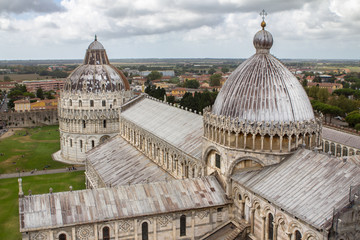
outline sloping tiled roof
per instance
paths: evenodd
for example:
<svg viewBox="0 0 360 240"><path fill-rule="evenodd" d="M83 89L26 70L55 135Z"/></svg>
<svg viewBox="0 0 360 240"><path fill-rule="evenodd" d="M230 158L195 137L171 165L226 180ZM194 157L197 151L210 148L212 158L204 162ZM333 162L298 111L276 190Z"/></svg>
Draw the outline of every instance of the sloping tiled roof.
<svg viewBox="0 0 360 240"><path fill-rule="evenodd" d="M342 144L347 145L345 146L353 147L359 149L360 149L360 136L348 133L342 131L338 131L334 129L323 127L322 134L323 139L328 140Z"/></svg>
<svg viewBox="0 0 360 240"><path fill-rule="evenodd" d="M293 215L319 229L326 228L333 215L333 210L339 210L348 204L350 186L360 185L360 167L352 162L343 162L340 158L331 157L322 153L316 153L312 151L304 149L300 149L288 159L277 165L266 167L260 170L238 173L233 176L233 179L253 192L264 198Z"/></svg>
<svg viewBox="0 0 360 240"><path fill-rule="evenodd" d="M105 184L112 186L123 185L131 183L132 184L160 181L168 180L172 179L172 176L163 170L150 160L144 155L120 136L118 136L92 150L87 153L87 164L91 165L101 177Z"/></svg>
<svg viewBox="0 0 360 240"><path fill-rule="evenodd" d="M147 215L166 213L225 205L228 203L225 193L218 182L215 177L203 177L205 178L177 180L126 186L121 186L114 188L107 188L91 189L78 191L26 196L19 199L20 229L21 232L38 229L44 229L58 227L65 227L70 225L90 223L98 222L106 220L122 219Z"/></svg>
<svg viewBox="0 0 360 240"><path fill-rule="evenodd" d="M202 150L203 122L202 116L197 114L174 107L148 98L144 98L122 112L121 112L120 117L134 123L143 129L160 138L193 157L201 160Z"/></svg>

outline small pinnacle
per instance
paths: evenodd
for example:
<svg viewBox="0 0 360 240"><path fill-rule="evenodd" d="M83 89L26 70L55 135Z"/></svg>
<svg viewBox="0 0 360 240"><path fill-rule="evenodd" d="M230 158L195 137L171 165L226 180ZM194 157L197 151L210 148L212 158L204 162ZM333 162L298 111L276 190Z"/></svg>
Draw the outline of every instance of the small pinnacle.
<svg viewBox="0 0 360 240"><path fill-rule="evenodd" d="M95 33L95 41L97 41L97 35Z"/></svg>

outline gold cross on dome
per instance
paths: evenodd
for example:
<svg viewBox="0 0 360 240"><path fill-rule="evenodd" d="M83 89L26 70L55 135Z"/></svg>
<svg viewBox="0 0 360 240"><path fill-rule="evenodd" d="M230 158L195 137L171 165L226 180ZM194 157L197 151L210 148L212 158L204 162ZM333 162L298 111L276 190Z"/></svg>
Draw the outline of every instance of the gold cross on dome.
<svg viewBox="0 0 360 240"><path fill-rule="evenodd" d="M267 12L263 9L260 13L260 17L261 15L262 17L263 22L266 16L267 16Z"/></svg>

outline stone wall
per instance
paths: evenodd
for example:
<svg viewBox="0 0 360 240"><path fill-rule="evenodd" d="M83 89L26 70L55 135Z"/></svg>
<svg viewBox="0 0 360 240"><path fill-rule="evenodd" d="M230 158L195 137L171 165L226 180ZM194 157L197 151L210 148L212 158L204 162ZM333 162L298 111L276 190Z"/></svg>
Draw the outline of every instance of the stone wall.
<svg viewBox="0 0 360 240"><path fill-rule="evenodd" d="M40 110L36 111L15 112L1 113L0 116L0 124L5 126L9 128L22 127L35 127L47 125L57 125L58 123L58 114L57 110Z"/></svg>
<svg viewBox="0 0 360 240"><path fill-rule="evenodd" d="M143 224L147 225L148 233L148 239L154 240L177 239L198 239L202 236L218 227L229 220L231 215L231 208L228 206L223 206L220 212L218 208L197 209L181 212L161 214L149 216L108 221L104 222L84 224L72 226L22 233L22 240L37 239L46 239L57 240L61 234L65 234L67 240L86 240L100 240L104 238L103 233L103 228L109 228L110 239L116 240L123 239L133 239L138 240L143 239L142 234ZM186 228L185 235L180 236L180 220L181 216L186 216Z"/></svg>
<svg viewBox="0 0 360 240"><path fill-rule="evenodd" d="M232 192L234 203L234 216L239 221L242 219L246 220L251 226L251 230L249 235L250 239L269 240L269 239L286 240L296 240L296 234L300 234L302 240L319 240L328 239L327 231L321 232L319 231L308 224L293 216L282 209L273 205L265 199L243 187L234 181L232 188Z"/></svg>

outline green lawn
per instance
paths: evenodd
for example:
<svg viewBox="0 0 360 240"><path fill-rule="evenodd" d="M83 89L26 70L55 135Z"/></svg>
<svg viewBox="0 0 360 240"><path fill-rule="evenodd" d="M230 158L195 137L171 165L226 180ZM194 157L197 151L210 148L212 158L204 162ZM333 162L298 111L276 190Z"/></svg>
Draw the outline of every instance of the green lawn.
<svg viewBox="0 0 360 240"><path fill-rule="evenodd" d="M19 221L18 198L18 178L11 178L9 179L0 179L0 229L0 239L13 240L17 240L21 239L21 235L19 231ZM51 186L54 192L68 191L70 185L73 186L73 190L85 189L85 179L84 172L67 172L56 174L23 177L23 190L25 195L28 195L28 191L30 188L33 194L37 194L48 193Z"/></svg>
<svg viewBox="0 0 360 240"><path fill-rule="evenodd" d="M58 126L44 126L46 127L27 128L23 130L18 130L13 136L0 140L0 153L4 154L2 157L0 154L0 174L17 172L18 170L23 171L30 171L34 169L42 170L47 165L50 169L61 168L66 166L65 164L53 161L50 154L52 154L60 149L60 140Z"/></svg>

